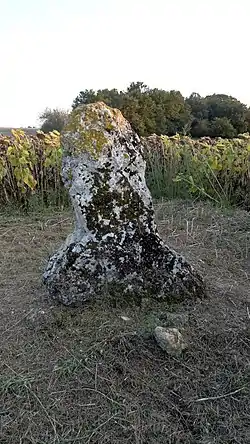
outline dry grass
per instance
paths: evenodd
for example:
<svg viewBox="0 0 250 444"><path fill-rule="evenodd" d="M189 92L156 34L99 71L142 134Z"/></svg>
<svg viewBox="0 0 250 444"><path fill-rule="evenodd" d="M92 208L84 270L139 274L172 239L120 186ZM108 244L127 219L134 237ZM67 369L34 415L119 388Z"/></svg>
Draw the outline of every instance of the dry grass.
<svg viewBox="0 0 250 444"><path fill-rule="evenodd" d="M184 253L206 277L209 293L207 300L170 305L145 302L142 307L114 306L111 300L89 305L82 309L69 309L54 305L48 301L41 283L41 275L47 257L65 237L71 228L71 215L66 213L25 217L2 216L0 227L0 290L1 294L0 327L2 341L0 368L0 444L64 444L68 443L137 444L250 444L250 321L249 248L250 229L249 214L242 211L221 211L208 205L170 202L156 207L160 232L171 246ZM189 348L179 359L166 356L152 341L152 329L157 325L178 326L188 340ZM121 316L128 316L129 321L122 320Z"/></svg>

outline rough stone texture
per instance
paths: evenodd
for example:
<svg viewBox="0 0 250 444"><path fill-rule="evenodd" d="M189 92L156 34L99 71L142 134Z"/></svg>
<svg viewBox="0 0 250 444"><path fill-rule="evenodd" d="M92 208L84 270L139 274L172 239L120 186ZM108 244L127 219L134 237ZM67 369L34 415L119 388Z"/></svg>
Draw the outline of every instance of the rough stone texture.
<svg viewBox="0 0 250 444"><path fill-rule="evenodd" d="M179 355L187 348L187 344L186 344L182 335L178 329L174 328L164 328L159 326L155 328L154 335L155 339L157 343L161 348L163 350L172 355Z"/></svg>
<svg viewBox="0 0 250 444"><path fill-rule="evenodd" d="M73 111L62 138L63 155L62 178L69 191L75 214L75 230L67 239L64 245L50 259L44 274L44 281L52 298L58 300L67 305L84 302L107 293L121 297L125 295L140 299L144 297L166 298L192 296L202 296L204 289L203 280L184 259L166 246L159 236L156 227L151 196L145 182L145 164L142 145L138 136L118 110L112 109L100 103L82 106Z"/></svg>

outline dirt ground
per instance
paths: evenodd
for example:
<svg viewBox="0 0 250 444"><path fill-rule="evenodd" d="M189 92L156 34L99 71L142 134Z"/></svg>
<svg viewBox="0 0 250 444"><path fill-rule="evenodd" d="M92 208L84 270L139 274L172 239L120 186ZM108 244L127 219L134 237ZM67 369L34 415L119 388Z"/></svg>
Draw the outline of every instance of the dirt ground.
<svg viewBox="0 0 250 444"><path fill-rule="evenodd" d="M0 214L0 326L1 348L0 371L0 444L64 444L68 443L97 444L240 444L250 444L250 214L243 211L219 210L208 204L175 202L157 204L156 209L159 231L169 245L185 255L203 274L207 284L208 295L206 299L170 305L146 301L140 307L130 306L107 299L74 310L53 304L46 294L41 282L42 273L48 257L62 242L72 227L72 215L68 212L21 216ZM153 341L152 332L156 325L178 327L183 334L189 346L183 355L177 358L166 355Z"/></svg>

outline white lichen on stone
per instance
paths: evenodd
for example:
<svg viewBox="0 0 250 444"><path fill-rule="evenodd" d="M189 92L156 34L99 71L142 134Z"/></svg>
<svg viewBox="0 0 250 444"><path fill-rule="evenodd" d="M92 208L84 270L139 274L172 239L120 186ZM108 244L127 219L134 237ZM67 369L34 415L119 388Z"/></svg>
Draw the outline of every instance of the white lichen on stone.
<svg viewBox="0 0 250 444"><path fill-rule="evenodd" d="M166 246L158 235L154 217L152 199L145 180L145 161L143 157L143 148L139 138L119 111L109 108L103 102L79 107L73 111L67 127L62 137L63 155L62 178L69 191L75 214L75 229L57 253L51 257L44 275L44 280L52 297L67 305L85 301L107 292L121 296L126 293L138 298L149 296L164 298L172 296L201 295L204 289L202 279L184 259Z"/></svg>

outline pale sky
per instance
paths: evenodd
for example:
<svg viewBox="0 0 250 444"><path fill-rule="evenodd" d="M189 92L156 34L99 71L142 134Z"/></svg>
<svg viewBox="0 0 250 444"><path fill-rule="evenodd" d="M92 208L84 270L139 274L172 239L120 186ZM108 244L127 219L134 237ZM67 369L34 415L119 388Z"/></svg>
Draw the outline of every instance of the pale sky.
<svg viewBox="0 0 250 444"><path fill-rule="evenodd" d="M69 109L80 90L87 89L111 88L124 89L133 81L143 81L151 87L180 90L184 96L197 92L203 95L218 93L230 94L250 106L250 36L249 32L250 14L250 0L0 0L0 126L36 126L39 113L47 107Z"/></svg>

